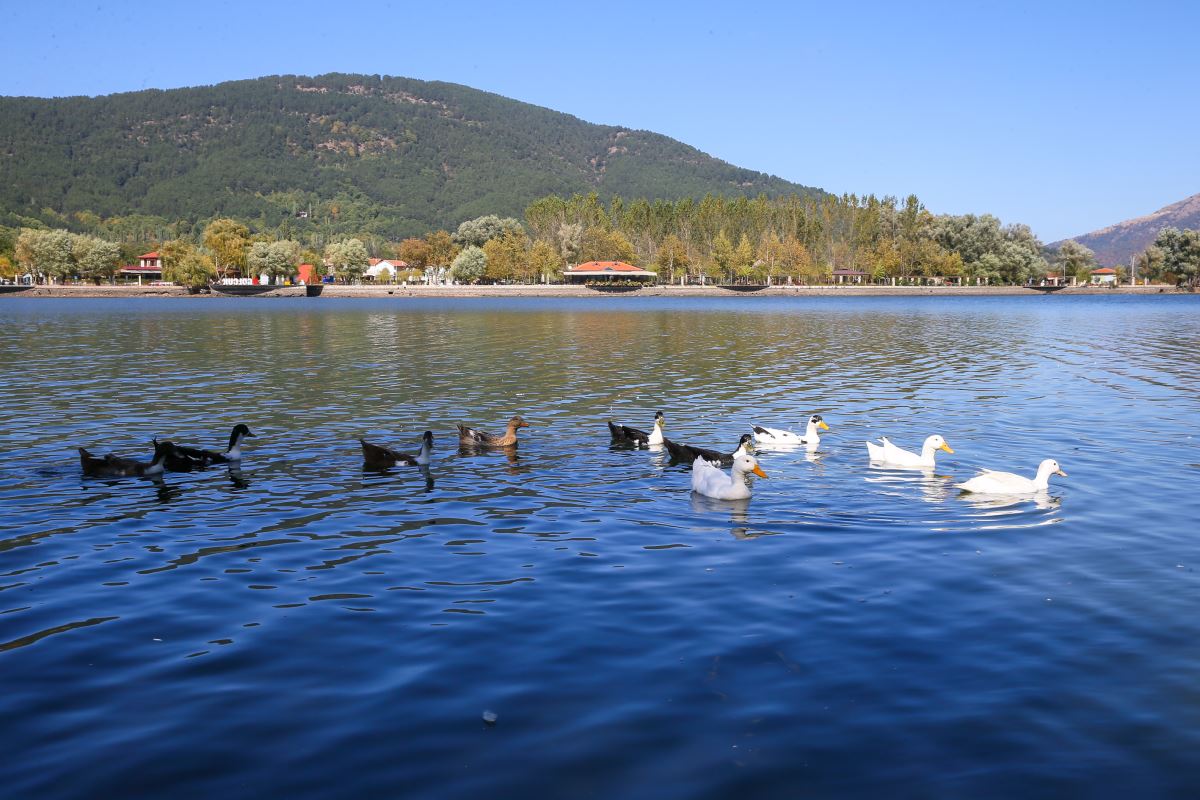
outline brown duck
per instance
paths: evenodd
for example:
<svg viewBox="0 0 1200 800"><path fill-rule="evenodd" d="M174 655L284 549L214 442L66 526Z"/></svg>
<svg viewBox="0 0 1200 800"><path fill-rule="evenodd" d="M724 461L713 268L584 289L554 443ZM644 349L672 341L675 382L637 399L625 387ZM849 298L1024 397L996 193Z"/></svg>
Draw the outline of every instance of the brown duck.
<svg viewBox="0 0 1200 800"><path fill-rule="evenodd" d="M519 415L512 417L508 422L505 433L501 436L491 434L463 425L458 425L460 443L467 446L484 447L514 447L518 445L517 434L517 429L523 427L530 427Z"/></svg>
<svg viewBox="0 0 1200 800"><path fill-rule="evenodd" d="M425 431L422 437L422 444L416 455L405 453L383 446L370 443L363 439L359 439L363 453L364 467L370 469L384 469L394 466L425 466L429 464L433 441L432 431Z"/></svg>

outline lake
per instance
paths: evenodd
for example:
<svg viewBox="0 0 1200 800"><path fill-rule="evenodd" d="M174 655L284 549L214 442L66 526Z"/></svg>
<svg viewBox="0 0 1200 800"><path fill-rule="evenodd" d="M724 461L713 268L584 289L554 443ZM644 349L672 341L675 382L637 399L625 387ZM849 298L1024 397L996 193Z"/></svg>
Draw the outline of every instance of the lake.
<svg viewBox="0 0 1200 800"><path fill-rule="evenodd" d="M0 655L3 794L8 797L931 797L1192 797L1200 780L1200 499L1200 297L1045 297L1016 298L445 300L0 300ZM762 452L752 500L729 504L691 496L688 469L655 452L610 447L606 419L648 429L660 409L675 440L730 450L751 423L797 429L815 411L832 427L816 452ZM242 467L119 481L81 477L76 447L148 458L152 436L220 450L236 422L254 430ZM992 504L952 487L985 466L1029 475L1049 456L1067 472L1041 497ZM863 441L883 435L908 448L939 432L954 449L931 474L872 468ZM415 451L426 428L436 437L431 469L364 472L357 437ZM517 453L459 451L454 423L498 431L513 412L529 420Z"/></svg>

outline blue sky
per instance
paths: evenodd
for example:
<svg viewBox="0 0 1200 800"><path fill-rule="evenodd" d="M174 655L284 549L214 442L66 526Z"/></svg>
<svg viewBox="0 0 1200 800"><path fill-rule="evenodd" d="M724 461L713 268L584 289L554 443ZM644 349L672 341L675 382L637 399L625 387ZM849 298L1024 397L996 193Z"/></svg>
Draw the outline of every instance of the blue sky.
<svg viewBox="0 0 1200 800"><path fill-rule="evenodd" d="M294 2L13 2L3 2L7 33L0 51L0 95L64 96L196 85L275 74L364 72L461 83L570 113L589 121L658 131L736 164L839 193L916 194L936 213L994 213L1005 222L1027 222L1047 242L1147 213L1200 191L1200 46L1200 3L1106 2L604 3Z"/></svg>

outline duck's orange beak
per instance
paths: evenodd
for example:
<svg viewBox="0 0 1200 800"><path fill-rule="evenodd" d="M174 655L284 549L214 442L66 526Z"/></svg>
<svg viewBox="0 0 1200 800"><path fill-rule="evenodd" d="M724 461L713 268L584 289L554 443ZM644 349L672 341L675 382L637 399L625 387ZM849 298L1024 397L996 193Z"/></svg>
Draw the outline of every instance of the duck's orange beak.
<svg viewBox="0 0 1200 800"><path fill-rule="evenodd" d="M518 427L524 428L525 427L529 427L529 423L522 421L523 422L519 423Z"/></svg>
<svg viewBox="0 0 1200 800"><path fill-rule="evenodd" d="M830 430L829 426L822 420L823 421L818 422L818 428L826 431Z"/></svg>
<svg viewBox="0 0 1200 800"><path fill-rule="evenodd" d="M1066 472L1060 469L1056 471L1056 474L1062 477L1066 477L1068 476Z"/></svg>
<svg viewBox="0 0 1200 800"><path fill-rule="evenodd" d="M948 443L944 442L938 449L942 450L948 453L953 454L954 450L949 447Z"/></svg>
<svg viewBox="0 0 1200 800"><path fill-rule="evenodd" d="M763 471L760 466L756 464L752 470L754 474L762 478L767 478L768 476Z"/></svg>

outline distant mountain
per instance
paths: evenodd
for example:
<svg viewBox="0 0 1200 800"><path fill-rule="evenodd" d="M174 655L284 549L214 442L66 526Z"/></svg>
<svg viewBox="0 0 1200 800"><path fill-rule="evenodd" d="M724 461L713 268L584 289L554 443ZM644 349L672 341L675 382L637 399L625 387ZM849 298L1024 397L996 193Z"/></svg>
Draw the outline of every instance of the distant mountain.
<svg viewBox="0 0 1200 800"><path fill-rule="evenodd" d="M744 195L821 194L820 190L728 164L661 134L588 123L569 115L460 85L389 77L331 74L317 77L279 76L185 89L143 91L92 98L0 97L0 224L19 225L22 217L92 213L102 216L145 214L172 220L201 220L220 215L260 221L264 225L322 226L326 229L367 230L390 236L412 235L486 213L519 216L530 202L548 194L598 193L605 202L612 196L673 199L707 194Z"/></svg>
<svg viewBox="0 0 1200 800"><path fill-rule="evenodd" d="M1149 215L1125 221L1096 231L1072 238L1095 252L1098 261L1104 265L1127 265L1131 257L1141 252L1154 241L1159 231L1165 227L1200 229L1200 193L1163 208ZM1056 247L1063 242L1056 242L1049 247Z"/></svg>

